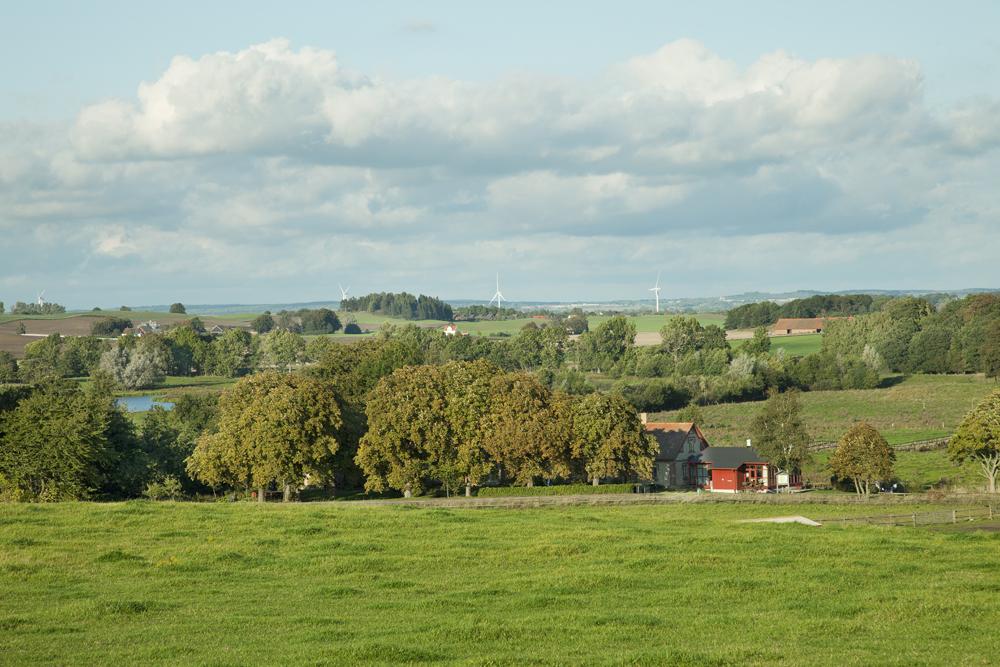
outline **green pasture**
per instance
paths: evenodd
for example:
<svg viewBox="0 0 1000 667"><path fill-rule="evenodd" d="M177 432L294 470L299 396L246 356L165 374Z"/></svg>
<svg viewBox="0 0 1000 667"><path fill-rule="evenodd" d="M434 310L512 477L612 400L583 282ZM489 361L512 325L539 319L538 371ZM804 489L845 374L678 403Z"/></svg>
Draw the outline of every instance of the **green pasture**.
<svg viewBox="0 0 1000 667"><path fill-rule="evenodd" d="M9 665L484 664L857 665L991 664L999 657L1000 532L951 533L923 528L828 527L736 523L738 519L788 513L784 506L718 504L482 510L355 506L348 504L180 504L137 501L121 504L0 505L0 654ZM819 518L869 512L871 507L796 505L793 512Z"/></svg>
<svg viewBox="0 0 1000 667"><path fill-rule="evenodd" d="M930 451L897 451L894 466L894 477L903 483L907 491L916 492L937 488L959 488L980 491L985 489L985 480L979 472L979 467L973 461L960 465L950 461L944 448ZM829 480L831 474L828 463L832 450L816 453L804 472L812 480Z"/></svg>
<svg viewBox="0 0 1000 667"><path fill-rule="evenodd" d="M999 385L979 375L914 375L889 377L885 381L889 386L882 389L802 392L801 399L804 419L812 438L817 441L837 441L856 421L867 421L880 430L890 443L896 444L946 436L951 434L968 411ZM748 437L752 420L760 411L763 403L759 401L705 406L701 408L704 416L702 427L710 442L721 445L741 444ZM657 413L652 419L671 420L676 413Z"/></svg>
<svg viewBox="0 0 1000 667"><path fill-rule="evenodd" d="M788 355L793 356L805 356L819 352L822 346L822 334L804 334L802 335L772 337L770 340L772 352L781 349ZM748 342L748 339L730 340L731 347L737 351Z"/></svg>

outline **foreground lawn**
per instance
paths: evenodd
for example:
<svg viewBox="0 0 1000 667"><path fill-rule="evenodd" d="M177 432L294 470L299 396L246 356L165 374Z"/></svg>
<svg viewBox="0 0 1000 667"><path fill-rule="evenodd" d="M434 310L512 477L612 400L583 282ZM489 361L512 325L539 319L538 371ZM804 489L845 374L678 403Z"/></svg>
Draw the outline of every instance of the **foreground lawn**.
<svg viewBox="0 0 1000 667"><path fill-rule="evenodd" d="M868 511L872 508L735 506L719 505L498 510L418 509L324 505L132 504L0 505L0 656L5 664L300 664L419 663L534 664L627 663L705 665L780 664L995 664L999 659L1000 533L945 533L925 529L736 524L734 519L794 512L819 517Z"/></svg>
<svg viewBox="0 0 1000 667"><path fill-rule="evenodd" d="M967 412L1000 385L979 375L912 375L914 376L888 378L889 387L883 389L803 392L801 399L806 425L815 441L837 441L856 421L865 420L877 427L892 445L951 435ZM722 445L742 444L748 436L751 422L761 409L763 402L747 402L702 407L705 419L702 427L711 443ZM656 415L656 419L671 420L676 413L667 412Z"/></svg>

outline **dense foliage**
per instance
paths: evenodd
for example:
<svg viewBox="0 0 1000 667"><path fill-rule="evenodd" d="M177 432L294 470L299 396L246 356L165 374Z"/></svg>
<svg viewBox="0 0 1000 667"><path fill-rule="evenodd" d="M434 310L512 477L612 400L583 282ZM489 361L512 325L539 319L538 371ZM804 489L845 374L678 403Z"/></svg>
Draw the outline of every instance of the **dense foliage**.
<svg viewBox="0 0 1000 667"><path fill-rule="evenodd" d="M1000 294L979 294L946 303L939 311L923 299L907 298L888 301L880 312L854 318L829 322L824 334L823 349L826 353L859 357L867 355L892 371L938 373L984 372L994 377L1000 374Z"/></svg>
<svg viewBox="0 0 1000 667"><path fill-rule="evenodd" d="M884 300L865 294L854 294L850 295L816 295L811 297L793 300L780 305L770 301L766 301L739 306L728 311L726 315L725 329L751 328L773 324L780 318L811 318L833 316L847 316L870 313L877 309Z"/></svg>
<svg viewBox="0 0 1000 667"><path fill-rule="evenodd" d="M369 312L399 319L414 320L425 320L430 319L450 321L454 319L454 313L451 306L437 298L423 295L415 296L406 292L398 293L387 293L383 292L345 299L340 302L340 309L349 312Z"/></svg>
<svg viewBox="0 0 1000 667"><path fill-rule="evenodd" d="M131 328L133 324L132 320L123 318L112 317L96 320L91 327L91 334L95 336L111 337L119 335L127 329Z"/></svg>
<svg viewBox="0 0 1000 667"><path fill-rule="evenodd" d="M11 310L11 314L30 315L48 315L66 313L65 307L57 303L45 302L40 304L36 303L27 303L19 301L14 304Z"/></svg>
<svg viewBox="0 0 1000 667"><path fill-rule="evenodd" d="M948 456L958 464L969 460L975 461L987 483L987 488L990 493L996 493L998 489L998 476L1000 476L1000 391L995 391L967 415L948 444Z"/></svg>
<svg viewBox="0 0 1000 667"><path fill-rule="evenodd" d="M461 306L453 309L453 317L455 321L493 321L519 319L525 317L525 314L516 309L497 306L483 305L471 305L467 306Z"/></svg>

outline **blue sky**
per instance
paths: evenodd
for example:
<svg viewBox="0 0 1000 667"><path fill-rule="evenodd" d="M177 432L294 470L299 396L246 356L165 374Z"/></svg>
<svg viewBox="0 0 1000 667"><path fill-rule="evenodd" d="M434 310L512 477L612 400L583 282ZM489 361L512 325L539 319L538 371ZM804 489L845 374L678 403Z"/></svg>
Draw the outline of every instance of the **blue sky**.
<svg viewBox="0 0 1000 667"><path fill-rule="evenodd" d="M514 299L640 298L660 270L669 295L694 296L757 290L996 287L1000 205L994 185L1000 175L1000 3L652 3L409 3L216 3L40 2L4 7L0 31L0 301L29 300L40 290L69 305L164 302L285 301L331 298L339 281L359 291L408 289L454 298L490 297L493 272L505 274L505 294Z"/></svg>

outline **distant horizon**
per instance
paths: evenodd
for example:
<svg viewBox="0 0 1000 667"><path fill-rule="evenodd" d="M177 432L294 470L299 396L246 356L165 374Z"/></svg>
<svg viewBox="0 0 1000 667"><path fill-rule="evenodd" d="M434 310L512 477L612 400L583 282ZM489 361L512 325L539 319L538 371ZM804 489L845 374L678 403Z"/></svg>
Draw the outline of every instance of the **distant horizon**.
<svg viewBox="0 0 1000 667"><path fill-rule="evenodd" d="M778 292L769 292L753 290L739 293L690 297L660 297L661 309L665 310L677 302L718 301L725 303L725 299L739 299L744 302L778 299L785 300L812 295L837 294L850 294L893 295L954 294L962 296L970 294L1000 292L1000 288L973 288L951 289L903 289L817 290L803 289ZM533 306L556 305L591 305L598 306L647 304L650 308L655 303L653 297L642 298L582 299L554 300L550 299L511 299L504 302L505 308L517 305ZM188 308L199 309L280 306L316 306L340 304L341 299L312 299L308 300L279 300L248 302L181 302ZM53 300L72 312L89 312L98 307L105 312L119 312L122 305L141 312L166 312L171 303L101 305L83 306L76 304L66 304ZM453 298L419 291L410 294L432 296L452 305L486 305L490 299ZM4 302L8 312L16 301ZM373 292L364 292L353 296L362 296ZM394 290L398 293L406 290Z"/></svg>

